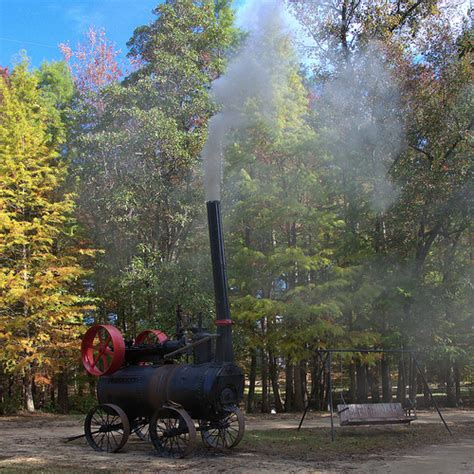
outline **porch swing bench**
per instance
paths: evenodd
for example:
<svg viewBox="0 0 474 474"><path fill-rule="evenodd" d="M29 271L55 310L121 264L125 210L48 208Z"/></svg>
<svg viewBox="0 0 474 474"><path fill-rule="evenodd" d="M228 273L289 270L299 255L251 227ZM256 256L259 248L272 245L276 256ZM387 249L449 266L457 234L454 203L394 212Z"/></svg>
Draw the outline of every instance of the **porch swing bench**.
<svg viewBox="0 0 474 474"><path fill-rule="evenodd" d="M400 403L349 404L345 402L343 394L344 388L342 377L342 356L341 359L341 385L340 392L341 404L337 404L337 412L341 426L374 425L399 424L408 424L417 419L415 402L409 396L403 399L405 407ZM320 380L326 368L328 375L328 402L330 414L331 430L331 440L335 441L335 432L333 416L335 412L333 401L333 390L331 370L333 353L389 353L402 354L409 353L412 362L424 385L425 390L429 393L431 401L447 431L452 435L451 431L440 410L415 356L415 351L407 351L403 349L367 349L354 348L350 349L321 349L315 352L321 358L321 367L315 380ZM314 384L297 430L299 430L309 409L311 401L315 395L318 384Z"/></svg>
<svg viewBox="0 0 474 474"><path fill-rule="evenodd" d="M378 425L393 424L406 424L417 419L415 411L412 408L404 409L400 403L376 403L372 404L341 404L337 405L337 412L339 416L340 426Z"/></svg>

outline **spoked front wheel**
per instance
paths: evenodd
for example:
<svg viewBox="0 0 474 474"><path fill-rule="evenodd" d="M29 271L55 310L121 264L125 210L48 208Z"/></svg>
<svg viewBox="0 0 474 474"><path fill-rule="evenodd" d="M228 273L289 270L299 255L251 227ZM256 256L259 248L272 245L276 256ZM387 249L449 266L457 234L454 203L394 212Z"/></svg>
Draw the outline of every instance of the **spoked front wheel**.
<svg viewBox="0 0 474 474"><path fill-rule="evenodd" d="M127 442L130 432L130 426L127 416L121 408L112 404L103 404L97 406L91 410L86 417L84 427L86 440L91 447L97 451L103 451L112 453L120 450Z"/></svg>
<svg viewBox="0 0 474 474"><path fill-rule="evenodd" d="M184 409L172 407L163 407L155 413L150 421L149 428L150 438L155 449L160 455L177 458L182 458L188 456L194 450L196 442L196 430L192 419Z"/></svg>
<svg viewBox="0 0 474 474"><path fill-rule="evenodd" d="M245 422L243 414L238 407L233 407L228 409L227 414L222 418L216 421L204 420L200 420L200 426L201 436L204 444L207 448L219 450L229 449L238 445L242 439L245 431Z"/></svg>

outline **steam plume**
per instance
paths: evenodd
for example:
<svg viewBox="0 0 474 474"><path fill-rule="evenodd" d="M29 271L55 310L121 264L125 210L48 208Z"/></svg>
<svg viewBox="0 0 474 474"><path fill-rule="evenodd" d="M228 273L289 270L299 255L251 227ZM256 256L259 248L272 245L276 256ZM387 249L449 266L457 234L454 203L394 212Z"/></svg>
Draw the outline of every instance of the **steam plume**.
<svg viewBox="0 0 474 474"><path fill-rule="evenodd" d="M326 140L326 145L349 180L364 182L369 186L370 204L375 211L383 211L396 199L398 192L388 176L388 171L402 147L402 128L400 102L400 95L396 79L387 64L384 51L377 43L372 43L361 52L354 55L351 60L337 71L334 79L328 81L322 89L321 96L318 102L321 129Z"/></svg>
<svg viewBox="0 0 474 474"><path fill-rule="evenodd" d="M278 48L278 41L274 41L275 36L285 31L281 1L269 1L255 0L246 7L241 23L248 32L246 40L238 54L230 61L226 74L212 83L212 93L221 111L210 119L208 127L208 138L202 152L204 167L204 181L207 201L220 200L220 186L222 175L222 159L223 153L233 130L246 127L251 124L253 116L244 109L250 99L255 100L259 107L259 112L270 118L274 109L273 104L275 87L287 80L287 64Z"/></svg>

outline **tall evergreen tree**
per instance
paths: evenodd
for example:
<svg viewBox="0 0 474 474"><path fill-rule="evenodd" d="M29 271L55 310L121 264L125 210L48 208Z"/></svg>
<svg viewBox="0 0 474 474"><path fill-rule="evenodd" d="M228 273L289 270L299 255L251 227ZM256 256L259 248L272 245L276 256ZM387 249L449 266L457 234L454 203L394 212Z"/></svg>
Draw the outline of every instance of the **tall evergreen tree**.
<svg viewBox="0 0 474 474"><path fill-rule="evenodd" d="M237 129L226 151L227 170L224 189L230 189L224 195L224 202L230 210L228 220L231 231L229 246L231 283L233 290L234 314L243 327L252 360L258 360L262 379L262 411L270 411L269 393L272 386L276 409L284 409L279 392L278 360L284 357L287 377L285 408L289 410L302 407L304 398L304 377L301 363L320 342L337 332L340 306L327 292L316 295L314 288L325 279L331 249L323 246L337 233L338 224L332 211L324 207L327 192L321 185L325 156L317 153L318 139L307 122L309 99L302 80L291 40L285 31L280 17L274 12L261 19L256 31L251 33L243 61L246 65L257 64L262 74L255 81L264 81L264 91L257 90L243 104L235 104L246 126ZM256 378L253 372L250 378L251 391Z"/></svg>

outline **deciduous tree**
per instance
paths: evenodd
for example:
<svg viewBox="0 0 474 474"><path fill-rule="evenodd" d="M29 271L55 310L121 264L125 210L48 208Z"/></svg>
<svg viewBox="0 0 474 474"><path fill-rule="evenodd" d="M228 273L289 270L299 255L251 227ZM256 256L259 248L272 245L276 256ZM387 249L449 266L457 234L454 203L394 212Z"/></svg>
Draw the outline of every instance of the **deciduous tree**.
<svg viewBox="0 0 474 474"><path fill-rule="evenodd" d="M65 180L67 169L59 150L65 139L65 132L61 117L52 100L53 84L39 74L29 72L26 61L15 67L9 77L0 77L0 98L2 107L0 114L0 173L2 177L0 186L0 358L5 371L23 376L24 381L24 398L26 409L34 411L32 391L34 377L53 374L64 369L75 359L85 302L81 294L81 282L85 273L79 261L79 251L72 238L75 233L75 224L72 215L74 205L72 193L62 193L61 186ZM43 80L51 86L41 90L40 84ZM56 97L61 101L66 97Z"/></svg>

